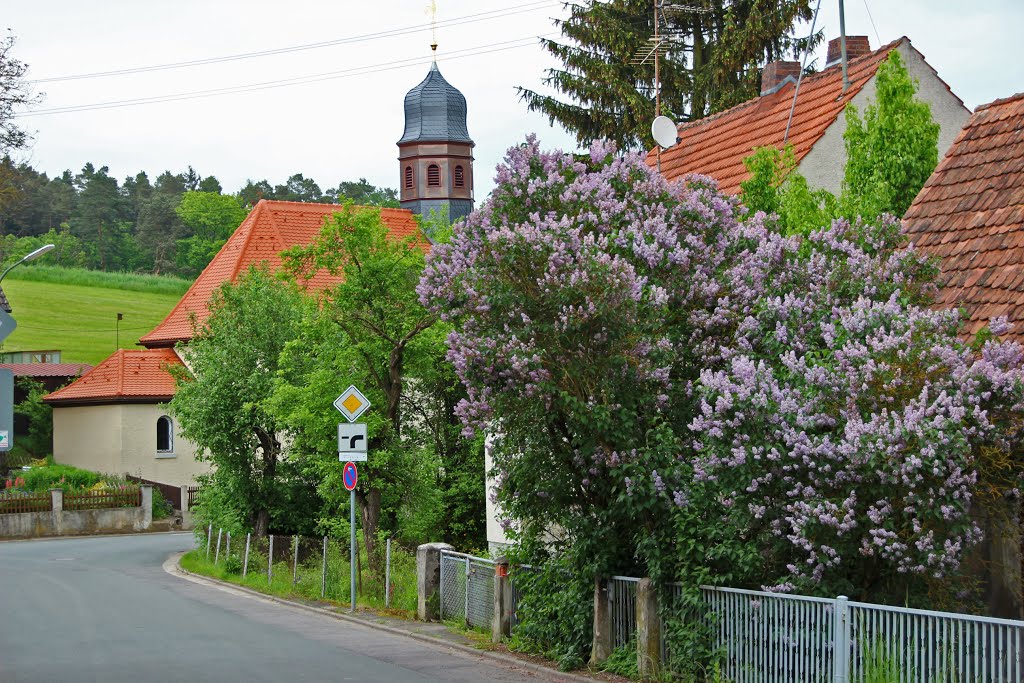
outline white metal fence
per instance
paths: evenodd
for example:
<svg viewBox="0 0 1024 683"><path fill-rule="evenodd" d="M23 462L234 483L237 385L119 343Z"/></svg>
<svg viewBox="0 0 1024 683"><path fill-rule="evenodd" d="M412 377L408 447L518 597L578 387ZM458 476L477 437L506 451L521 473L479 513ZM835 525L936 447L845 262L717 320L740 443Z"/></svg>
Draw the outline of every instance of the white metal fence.
<svg viewBox="0 0 1024 683"><path fill-rule="evenodd" d="M469 626L477 628L490 628L493 616L494 602L494 562L488 559L455 552L442 550L440 554L440 619L463 619Z"/></svg>
<svg viewBox="0 0 1024 683"><path fill-rule="evenodd" d="M636 589L640 579L624 576L613 576L609 582L607 595L611 620L612 647L623 647L629 643L636 629Z"/></svg>
<svg viewBox="0 0 1024 683"><path fill-rule="evenodd" d="M1024 683L1024 621L1018 621L854 602L842 596L832 599L718 587L702 586L701 595L712 648L721 654L719 665L722 678L733 683L853 683L869 679L871 673L904 683ZM628 646L636 629L635 612L637 577L613 576L609 582L608 595L613 646ZM665 606L676 604L684 587L671 583L662 599ZM469 557L453 554L448 567L465 575ZM661 659L672 667L672 660L662 623ZM452 600L465 599L459 579L453 577ZM453 605L452 614L462 615L466 609ZM512 624L518 623L514 599Z"/></svg>
<svg viewBox="0 0 1024 683"><path fill-rule="evenodd" d="M707 586L701 587L713 641L712 647L722 653L721 676L734 683L841 683L863 681L871 672L895 675L900 683L1022 683L1024 679L1024 621L1009 620L854 602L842 597L831 599ZM627 641L636 625L625 616L635 604L635 592L632 605L624 594L612 611L612 627L616 647ZM683 586L669 585L668 601L679 596ZM671 656L663 636L661 651L663 660L671 664ZM613 586L624 577L614 577Z"/></svg>

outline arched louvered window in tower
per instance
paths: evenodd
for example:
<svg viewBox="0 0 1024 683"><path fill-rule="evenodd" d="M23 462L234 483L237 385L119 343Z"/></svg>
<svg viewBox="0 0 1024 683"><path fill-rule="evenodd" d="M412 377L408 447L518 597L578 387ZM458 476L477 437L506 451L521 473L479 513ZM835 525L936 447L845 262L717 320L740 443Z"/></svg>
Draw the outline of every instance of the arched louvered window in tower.
<svg viewBox="0 0 1024 683"><path fill-rule="evenodd" d="M441 187L440 176L440 170L439 166L435 164L428 165L427 173L428 187Z"/></svg>
<svg viewBox="0 0 1024 683"><path fill-rule="evenodd" d="M464 170L462 165L456 165L454 171L454 187L459 188L463 188L465 184Z"/></svg>
<svg viewBox="0 0 1024 683"><path fill-rule="evenodd" d="M404 184L406 189L413 189L413 170L411 166L406 166L404 174Z"/></svg>

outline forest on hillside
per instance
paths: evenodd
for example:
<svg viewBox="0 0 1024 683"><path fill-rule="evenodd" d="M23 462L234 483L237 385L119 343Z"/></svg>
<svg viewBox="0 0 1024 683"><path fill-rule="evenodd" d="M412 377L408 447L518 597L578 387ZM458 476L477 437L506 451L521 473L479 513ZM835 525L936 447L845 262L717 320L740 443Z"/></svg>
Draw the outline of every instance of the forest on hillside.
<svg viewBox="0 0 1024 683"><path fill-rule="evenodd" d="M313 179L297 172L281 184L250 180L235 193L226 193L215 175L203 177L190 166L183 173L162 172L153 181L145 171L120 181L110 175L108 167L86 163L77 174L68 169L54 178L6 155L0 163L0 262L9 262L46 243L58 246L45 260L51 264L108 271L147 273L193 278L202 270L259 199L336 203L349 199L360 205L398 206L396 189L375 187L364 179L340 182L337 186L324 189Z"/></svg>

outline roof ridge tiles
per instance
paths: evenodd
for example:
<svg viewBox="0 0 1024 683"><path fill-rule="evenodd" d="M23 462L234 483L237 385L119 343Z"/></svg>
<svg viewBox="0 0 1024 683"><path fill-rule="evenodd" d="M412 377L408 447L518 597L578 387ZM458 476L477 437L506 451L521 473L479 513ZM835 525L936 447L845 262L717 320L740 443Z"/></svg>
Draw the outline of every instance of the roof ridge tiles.
<svg viewBox="0 0 1024 683"><path fill-rule="evenodd" d="M1024 100L1024 92L1020 92L1003 98L999 98L991 102L979 105L975 110L976 113L1017 101Z"/></svg>

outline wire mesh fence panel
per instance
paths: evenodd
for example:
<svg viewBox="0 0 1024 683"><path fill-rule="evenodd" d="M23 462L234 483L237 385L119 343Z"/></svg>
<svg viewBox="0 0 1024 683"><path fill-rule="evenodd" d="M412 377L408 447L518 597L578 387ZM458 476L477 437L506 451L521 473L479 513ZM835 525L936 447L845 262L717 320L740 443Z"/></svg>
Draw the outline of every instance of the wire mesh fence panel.
<svg viewBox="0 0 1024 683"><path fill-rule="evenodd" d="M246 580L254 585L266 585L268 580L268 567L269 537L265 536L257 536L253 535L250 541L250 550L248 563Z"/></svg>
<svg viewBox="0 0 1024 683"><path fill-rule="evenodd" d="M851 649L850 670L851 680L862 680L869 670L887 667L899 672L899 683L925 683L933 681L1021 681L1024 676L1024 622L850 602L847 606L847 624Z"/></svg>
<svg viewBox="0 0 1024 683"><path fill-rule="evenodd" d="M624 647L629 643L636 629L636 621L635 617L636 607L636 589L639 579L630 577L614 576L609 580L608 591L608 596L611 619L612 643L613 647Z"/></svg>
<svg viewBox="0 0 1024 683"><path fill-rule="evenodd" d="M440 582L440 616L442 620L449 619L457 619L466 620L466 585L468 558L441 551Z"/></svg>
<svg viewBox="0 0 1024 683"><path fill-rule="evenodd" d="M520 565L521 566L510 566L509 581L511 599L510 612L510 628L514 629L520 623L519 612L519 607L523 596L523 592L521 587L523 575L527 572L531 571L532 568Z"/></svg>
<svg viewBox="0 0 1024 683"><path fill-rule="evenodd" d="M324 594L327 599L339 602L347 602L351 601L350 592L350 551L348 542L335 539L328 539L327 547L326 576L324 583Z"/></svg>
<svg viewBox="0 0 1024 683"><path fill-rule="evenodd" d="M323 538L299 537L296 555L298 562L294 575L293 583L297 591L309 597L319 597L321 592L323 573Z"/></svg>
<svg viewBox="0 0 1024 683"><path fill-rule="evenodd" d="M466 604L466 621L471 627L485 629L490 627L493 619L494 603L494 562L483 558L472 557L467 559L468 563L468 574L466 580L467 599Z"/></svg>

